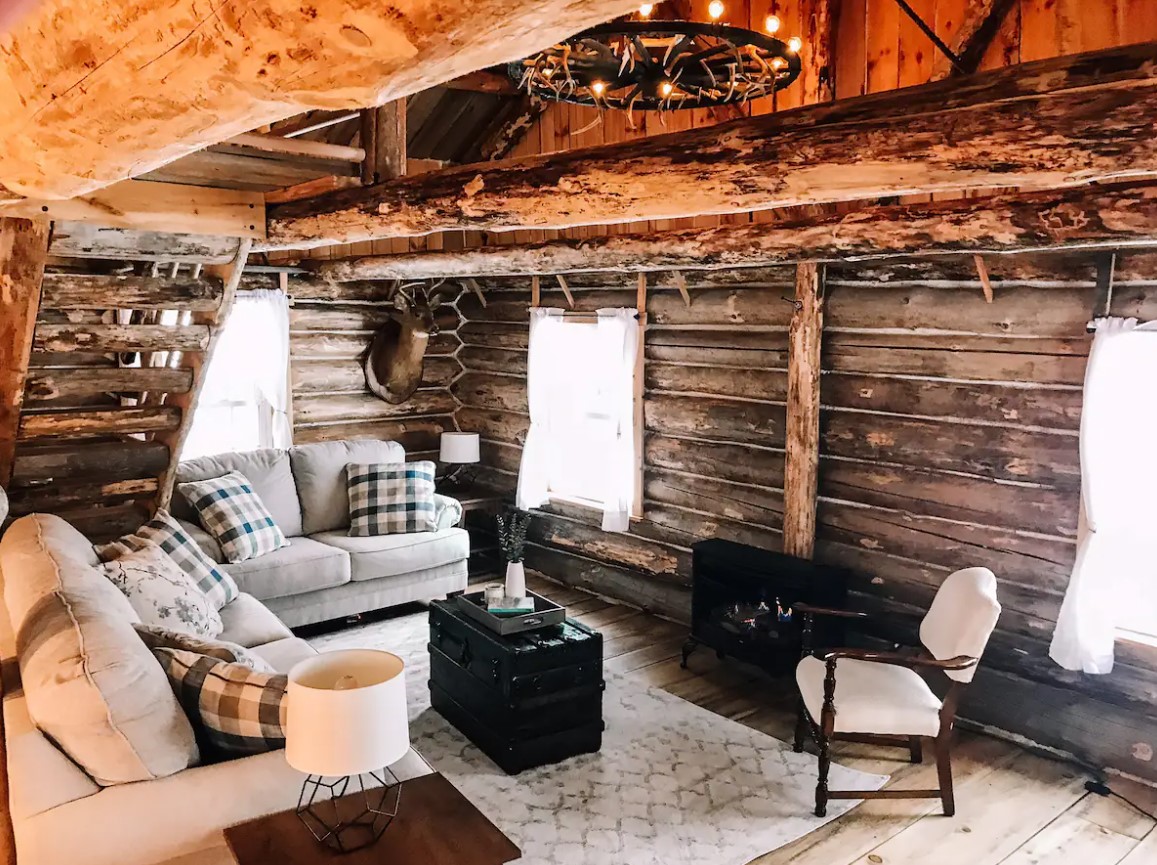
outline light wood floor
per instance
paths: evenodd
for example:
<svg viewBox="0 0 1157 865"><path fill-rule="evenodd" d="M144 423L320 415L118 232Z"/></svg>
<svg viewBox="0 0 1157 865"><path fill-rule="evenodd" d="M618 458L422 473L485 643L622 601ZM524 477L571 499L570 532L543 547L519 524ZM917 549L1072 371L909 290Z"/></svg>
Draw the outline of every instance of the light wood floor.
<svg viewBox="0 0 1157 865"><path fill-rule="evenodd" d="M1087 776L1074 767L993 738L960 730L954 762L958 816L944 819L935 800L878 800L865 803L792 844L757 859L752 865L1051 865L1157 865L1157 830L1154 822L1118 799L1089 794L1082 788ZM785 741L791 740L794 721L794 696L790 684L773 681L756 670L731 662L719 662L712 651L701 649L691 657L688 671L679 667L679 651L686 635L686 628L530 574L527 586L567 606L570 615L604 634L606 669L680 696L703 707ZM843 765L892 776L888 786L916 788L936 787L935 763L913 765L898 758L898 751L838 742L833 757ZM1117 779L1111 786L1152 813L1157 809L1157 789Z"/></svg>

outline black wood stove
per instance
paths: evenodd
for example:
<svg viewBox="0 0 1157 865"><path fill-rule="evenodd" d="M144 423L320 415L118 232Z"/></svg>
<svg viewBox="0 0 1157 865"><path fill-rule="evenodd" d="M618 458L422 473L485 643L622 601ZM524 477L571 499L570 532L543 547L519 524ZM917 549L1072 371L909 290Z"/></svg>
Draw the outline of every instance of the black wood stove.
<svg viewBox="0 0 1157 865"><path fill-rule="evenodd" d="M850 574L847 570L720 539L711 539L693 544L692 632L683 648L683 666L699 644L714 649L720 657L730 656L757 665L775 676L792 673L801 654L803 616L795 613L792 606L802 601L816 606L844 608ZM829 617L817 617L812 640L816 647L844 645L843 623Z"/></svg>

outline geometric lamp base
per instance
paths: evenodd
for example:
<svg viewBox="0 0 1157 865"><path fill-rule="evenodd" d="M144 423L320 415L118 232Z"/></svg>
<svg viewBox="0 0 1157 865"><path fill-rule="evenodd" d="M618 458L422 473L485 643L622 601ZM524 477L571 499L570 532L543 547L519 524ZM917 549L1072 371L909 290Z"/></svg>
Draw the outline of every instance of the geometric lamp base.
<svg viewBox="0 0 1157 865"><path fill-rule="evenodd" d="M370 845L378 840L397 814L401 791L399 779L387 768L378 773L371 772L364 775L337 777L327 782L323 776L308 775L301 790L297 810L298 816L317 840L337 852L350 852ZM317 799L323 791L329 791L330 798ZM356 779L356 790L349 790L352 779ZM377 783L367 788L366 777ZM386 774L393 782L387 785ZM346 799L347 792L352 794Z"/></svg>

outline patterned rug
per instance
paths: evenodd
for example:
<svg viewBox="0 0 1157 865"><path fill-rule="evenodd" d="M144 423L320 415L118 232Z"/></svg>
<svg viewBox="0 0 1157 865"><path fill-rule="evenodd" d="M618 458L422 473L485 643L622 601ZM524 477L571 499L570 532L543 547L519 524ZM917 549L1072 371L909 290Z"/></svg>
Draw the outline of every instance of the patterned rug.
<svg viewBox="0 0 1157 865"><path fill-rule="evenodd" d="M391 650L405 659L412 742L421 754L522 849L521 865L739 865L788 843L847 811L855 802L832 801L827 820L813 817L816 757L792 752L790 745L662 691L637 684L626 676L608 675L603 711L606 725L601 752L508 776L429 706L426 616L424 612L362 625L309 639L317 649L376 648ZM832 787L874 790L888 778L832 765Z"/></svg>

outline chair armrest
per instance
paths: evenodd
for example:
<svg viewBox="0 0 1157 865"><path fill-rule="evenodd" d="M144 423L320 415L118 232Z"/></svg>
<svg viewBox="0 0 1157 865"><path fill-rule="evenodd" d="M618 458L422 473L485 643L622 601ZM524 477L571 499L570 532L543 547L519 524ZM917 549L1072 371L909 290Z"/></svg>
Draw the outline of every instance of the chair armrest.
<svg viewBox="0 0 1157 865"><path fill-rule="evenodd" d="M976 665L980 659L974 657L962 656L941 660L921 655L907 655L896 652L886 652L849 648L818 650L812 655L830 666L841 658L847 658L872 662L889 664L914 668L918 667L951 671L963 670Z"/></svg>
<svg viewBox="0 0 1157 865"><path fill-rule="evenodd" d="M455 527L461 522L463 515L463 507L457 499L437 493L435 493L434 498L437 529L442 530Z"/></svg>
<svg viewBox="0 0 1157 865"><path fill-rule="evenodd" d="M816 606L801 602L797 602L791 606L794 611L803 613L806 615L821 615L845 618L865 619L869 618L873 615L867 612L851 610L846 610Z"/></svg>

